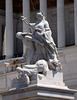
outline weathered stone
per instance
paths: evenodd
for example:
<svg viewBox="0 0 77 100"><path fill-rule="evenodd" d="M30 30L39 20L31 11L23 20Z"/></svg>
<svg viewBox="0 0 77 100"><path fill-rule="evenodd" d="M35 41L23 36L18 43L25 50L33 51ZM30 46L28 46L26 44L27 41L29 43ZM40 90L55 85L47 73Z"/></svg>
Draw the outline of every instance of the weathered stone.
<svg viewBox="0 0 77 100"><path fill-rule="evenodd" d="M17 99L24 100L74 100L74 94L76 91L68 89L63 89L55 88L47 86L41 85L34 85L32 86L28 86L28 87L17 90L7 91L9 92L0 93L1 100L19 100Z"/></svg>

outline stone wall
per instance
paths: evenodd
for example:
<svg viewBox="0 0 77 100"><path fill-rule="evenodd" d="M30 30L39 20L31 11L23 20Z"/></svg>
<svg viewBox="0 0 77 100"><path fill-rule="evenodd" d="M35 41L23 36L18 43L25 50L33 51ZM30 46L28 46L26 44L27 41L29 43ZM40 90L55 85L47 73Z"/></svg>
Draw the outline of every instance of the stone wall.
<svg viewBox="0 0 77 100"><path fill-rule="evenodd" d="M68 46L70 47L62 48L64 49L59 51L60 55L60 59L63 67L64 81L66 85L67 86L72 89L76 89L77 91L77 46ZM75 94L75 100L77 100L77 94Z"/></svg>

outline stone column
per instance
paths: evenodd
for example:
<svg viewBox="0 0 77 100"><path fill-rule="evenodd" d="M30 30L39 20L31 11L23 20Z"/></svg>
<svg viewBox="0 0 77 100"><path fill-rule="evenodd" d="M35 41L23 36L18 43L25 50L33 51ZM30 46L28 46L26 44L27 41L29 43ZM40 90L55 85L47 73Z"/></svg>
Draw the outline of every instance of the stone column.
<svg viewBox="0 0 77 100"><path fill-rule="evenodd" d="M23 16L25 16L27 21L30 22L30 1L28 0L23 0ZM23 23L23 32L29 32L29 28ZM23 52L25 52L25 46L23 46Z"/></svg>
<svg viewBox="0 0 77 100"><path fill-rule="evenodd" d="M64 0L57 0L57 30L58 44L59 49L60 48L65 47L65 25L64 12Z"/></svg>
<svg viewBox="0 0 77 100"><path fill-rule="evenodd" d="M0 23L0 56L2 56L2 33L1 30L2 32L1 25Z"/></svg>
<svg viewBox="0 0 77 100"><path fill-rule="evenodd" d="M40 12L44 12L43 13L47 20L47 0L40 0Z"/></svg>
<svg viewBox="0 0 77 100"><path fill-rule="evenodd" d="M77 46L77 0L74 0L74 21L75 33L75 43Z"/></svg>
<svg viewBox="0 0 77 100"><path fill-rule="evenodd" d="M12 0L6 0L6 58L14 57L13 56L13 48L14 50L13 45L13 39L14 41L13 36L13 11L12 4L13 6Z"/></svg>
<svg viewBox="0 0 77 100"><path fill-rule="evenodd" d="M2 51L2 55L5 56L6 54L6 26L4 30L4 35L3 36L4 40L2 44L3 44Z"/></svg>

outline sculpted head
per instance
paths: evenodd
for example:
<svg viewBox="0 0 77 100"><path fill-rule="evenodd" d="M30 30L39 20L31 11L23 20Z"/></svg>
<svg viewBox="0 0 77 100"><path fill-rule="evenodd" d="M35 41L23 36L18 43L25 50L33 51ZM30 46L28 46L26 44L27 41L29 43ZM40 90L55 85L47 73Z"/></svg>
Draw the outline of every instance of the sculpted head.
<svg viewBox="0 0 77 100"><path fill-rule="evenodd" d="M39 21L43 20L44 18L43 14L40 12L38 12L36 16Z"/></svg>

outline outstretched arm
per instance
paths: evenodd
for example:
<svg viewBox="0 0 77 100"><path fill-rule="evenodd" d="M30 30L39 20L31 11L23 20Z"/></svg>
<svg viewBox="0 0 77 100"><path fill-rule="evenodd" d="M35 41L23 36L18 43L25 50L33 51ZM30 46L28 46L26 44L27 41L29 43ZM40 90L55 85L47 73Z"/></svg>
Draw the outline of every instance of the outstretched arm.
<svg viewBox="0 0 77 100"><path fill-rule="evenodd" d="M32 26L34 26L36 24L34 23L28 23Z"/></svg>

